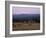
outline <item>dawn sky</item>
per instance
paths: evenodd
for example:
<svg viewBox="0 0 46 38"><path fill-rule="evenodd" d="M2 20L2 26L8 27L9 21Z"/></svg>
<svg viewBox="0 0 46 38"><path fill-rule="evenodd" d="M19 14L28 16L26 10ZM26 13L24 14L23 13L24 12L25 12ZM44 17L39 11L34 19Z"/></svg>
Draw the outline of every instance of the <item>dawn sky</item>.
<svg viewBox="0 0 46 38"><path fill-rule="evenodd" d="M40 14L40 8L32 7L13 7L12 9L12 13L13 15L18 14Z"/></svg>

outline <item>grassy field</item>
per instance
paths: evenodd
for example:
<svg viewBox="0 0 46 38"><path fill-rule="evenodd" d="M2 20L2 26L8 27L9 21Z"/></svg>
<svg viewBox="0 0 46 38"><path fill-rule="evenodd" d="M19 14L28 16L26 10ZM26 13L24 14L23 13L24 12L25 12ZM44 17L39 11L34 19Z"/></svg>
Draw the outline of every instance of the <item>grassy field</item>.
<svg viewBox="0 0 46 38"><path fill-rule="evenodd" d="M13 25L13 31L25 30L40 30L40 23L33 22L35 23L27 22L29 23L23 22L15 22L17 23L13 23L12 27Z"/></svg>

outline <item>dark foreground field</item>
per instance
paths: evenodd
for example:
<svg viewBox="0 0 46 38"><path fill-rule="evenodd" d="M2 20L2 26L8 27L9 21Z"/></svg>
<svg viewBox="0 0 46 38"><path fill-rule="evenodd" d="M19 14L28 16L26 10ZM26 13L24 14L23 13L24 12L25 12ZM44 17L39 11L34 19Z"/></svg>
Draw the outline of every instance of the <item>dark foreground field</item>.
<svg viewBox="0 0 46 38"><path fill-rule="evenodd" d="M15 22L17 23L14 22L12 26L13 26L13 31L18 31L22 30L20 31L25 30L40 30L40 23L33 22L35 23L27 22L29 23L23 22Z"/></svg>

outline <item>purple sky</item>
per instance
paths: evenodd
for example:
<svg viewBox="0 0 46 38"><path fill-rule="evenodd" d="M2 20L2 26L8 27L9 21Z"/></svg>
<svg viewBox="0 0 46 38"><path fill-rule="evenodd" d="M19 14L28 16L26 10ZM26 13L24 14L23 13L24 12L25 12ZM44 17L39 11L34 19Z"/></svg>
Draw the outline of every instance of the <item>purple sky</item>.
<svg viewBox="0 0 46 38"><path fill-rule="evenodd" d="M12 9L12 13L13 15L18 14L40 14L40 8L32 7L13 7Z"/></svg>

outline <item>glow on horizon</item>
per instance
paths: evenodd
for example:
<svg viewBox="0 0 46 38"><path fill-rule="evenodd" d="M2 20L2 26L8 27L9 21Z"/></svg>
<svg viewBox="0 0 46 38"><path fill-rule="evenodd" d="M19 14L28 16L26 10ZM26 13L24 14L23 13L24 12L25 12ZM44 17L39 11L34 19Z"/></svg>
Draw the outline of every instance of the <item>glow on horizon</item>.
<svg viewBox="0 0 46 38"><path fill-rule="evenodd" d="M40 8L32 7L12 7L12 13L13 15L20 14L40 14Z"/></svg>

